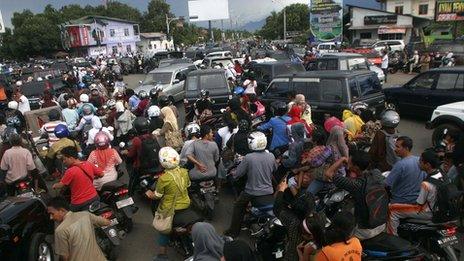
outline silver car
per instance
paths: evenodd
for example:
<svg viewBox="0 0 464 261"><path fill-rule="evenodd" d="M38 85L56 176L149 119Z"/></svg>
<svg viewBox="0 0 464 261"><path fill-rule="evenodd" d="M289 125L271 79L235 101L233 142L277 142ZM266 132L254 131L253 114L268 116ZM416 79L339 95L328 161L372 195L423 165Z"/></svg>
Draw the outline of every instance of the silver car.
<svg viewBox="0 0 464 261"><path fill-rule="evenodd" d="M188 63L182 64L174 64L166 67L154 69L147 74L144 80L140 82L140 86L139 86L133 90L137 93L143 90L148 92L157 86L162 88L163 94L173 98L176 102L184 99L185 92L184 88L184 84L186 77L188 73L197 69L195 65Z"/></svg>

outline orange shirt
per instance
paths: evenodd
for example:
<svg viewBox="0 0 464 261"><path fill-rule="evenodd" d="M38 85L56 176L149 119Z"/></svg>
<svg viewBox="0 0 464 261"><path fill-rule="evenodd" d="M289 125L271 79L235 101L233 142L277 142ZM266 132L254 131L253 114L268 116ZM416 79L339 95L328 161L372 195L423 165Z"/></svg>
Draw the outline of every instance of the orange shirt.
<svg viewBox="0 0 464 261"><path fill-rule="evenodd" d="M4 87L0 85L0 101L8 100L7 99L6 92Z"/></svg>
<svg viewBox="0 0 464 261"><path fill-rule="evenodd" d="M335 243L331 245L323 247L316 255L315 261L361 261L362 249L360 242L356 237L352 237L348 242L348 245L343 242L339 243Z"/></svg>

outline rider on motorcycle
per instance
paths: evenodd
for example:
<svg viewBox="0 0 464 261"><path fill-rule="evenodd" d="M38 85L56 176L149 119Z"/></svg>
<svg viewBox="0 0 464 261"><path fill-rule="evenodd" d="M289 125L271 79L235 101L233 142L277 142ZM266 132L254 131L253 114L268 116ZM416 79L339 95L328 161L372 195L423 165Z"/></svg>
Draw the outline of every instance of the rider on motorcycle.
<svg viewBox="0 0 464 261"><path fill-rule="evenodd" d="M239 178L242 176L247 175L247 182L244 190L234 204L234 206L231 223L229 229L224 233L234 238L239 235L246 207L248 206L249 202L259 198L268 196L274 193L272 182L272 175L276 168L276 163L274 155L266 151L267 139L264 133L256 131L251 133L248 138L248 143L250 148L253 152L246 155L237 168L235 178Z"/></svg>
<svg viewBox="0 0 464 261"><path fill-rule="evenodd" d="M161 129L163 127L164 123L163 119L159 116L161 116L161 111L159 107L155 105L152 105L148 108L147 113L150 123L150 132L152 132L157 129Z"/></svg>
<svg viewBox="0 0 464 261"><path fill-rule="evenodd" d="M277 102L273 105L275 109L275 116L271 118L268 122L261 125L256 128L260 131L264 131L272 129L272 140L270 146L270 150L274 150L278 148L287 148L290 141L287 130L287 123L291 119L286 115L287 111L287 104L284 102Z"/></svg>
<svg viewBox="0 0 464 261"><path fill-rule="evenodd" d="M360 115L364 112L363 111L368 109L368 105L366 103L362 102L357 102L353 104L352 105L350 109L351 110L344 110L343 113L343 121L348 132L348 140L351 140L362 137L362 127L365 123Z"/></svg>
<svg viewBox="0 0 464 261"><path fill-rule="evenodd" d="M149 104L149 97L147 92L143 90L138 93L138 97L140 98L140 102L138 104L136 109L134 113L137 116L143 116L144 113Z"/></svg>
<svg viewBox="0 0 464 261"><path fill-rule="evenodd" d="M71 146L74 146L79 153L81 152L81 148L77 142L69 138L70 134L68 127L64 124L58 124L54 130L54 134L59 140L54 143L49 149L47 153L46 159L47 167L49 173L54 173L56 169L62 175L64 171L61 160L61 155L60 153L63 148Z"/></svg>
<svg viewBox="0 0 464 261"><path fill-rule="evenodd" d="M193 122L188 124L185 128L185 136L187 140L185 141L180 154L180 165L190 170L191 169L193 168L193 165L188 161L187 154L186 155L188 149L192 144L194 141L199 139L200 137L200 126L196 123Z"/></svg>

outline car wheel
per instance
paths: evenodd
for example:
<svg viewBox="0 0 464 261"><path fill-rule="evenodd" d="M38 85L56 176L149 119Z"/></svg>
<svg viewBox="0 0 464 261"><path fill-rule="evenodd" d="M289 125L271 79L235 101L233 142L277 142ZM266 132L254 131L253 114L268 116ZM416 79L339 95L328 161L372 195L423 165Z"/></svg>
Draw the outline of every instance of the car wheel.
<svg viewBox="0 0 464 261"><path fill-rule="evenodd" d="M440 125L435 128L433 133L432 136L432 143L434 147L435 147L442 144L444 140L445 134L450 130L459 130L459 128L455 125L451 123L446 123Z"/></svg>
<svg viewBox="0 0 464 261"><path fill-rule="evenodd" d="M54 257L53 251L50 243L48 243L45 239L46 235L43 233L36 233L34 234L33 234L30 242L28 256L28 261L53 261Z"/></svg>

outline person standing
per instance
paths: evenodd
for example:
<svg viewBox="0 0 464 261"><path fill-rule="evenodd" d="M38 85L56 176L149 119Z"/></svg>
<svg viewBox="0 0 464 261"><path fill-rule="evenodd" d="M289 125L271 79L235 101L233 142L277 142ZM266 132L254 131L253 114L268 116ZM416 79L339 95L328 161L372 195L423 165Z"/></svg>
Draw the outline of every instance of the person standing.
<svg viewBox="0 0 464 261"><path fill-rule="evenodd" d="M385 77L385 83L387 82L387 78L389 62L388 52L385 48L382 52L383 56L382 55L381 69L383 70Z"/></svg>
<svg viewBox="0 0 464 261"><path fill-rule="evenodd" d="M24 115L25 112L31 111L29 101L26 96L22 94L20 89L18 88L15 94L14 95L14 99L17 103L18 101L18 110Z"/></svg>
<svg viewBox="0 0 464 261"><path fill-rule="evenodd" d="M50 199L47 205L47 210L50 216L50 218L59 224L56 228L55 232L54 247L55 254L59 256L60 260L75 261L85 260L104 261L107 260L97 243L95 234L94 227L101 227L111 225L110 221L102 217L97 216L87 211L77 212L70 211L70 207L64 199L57 197Z"/></svg>

